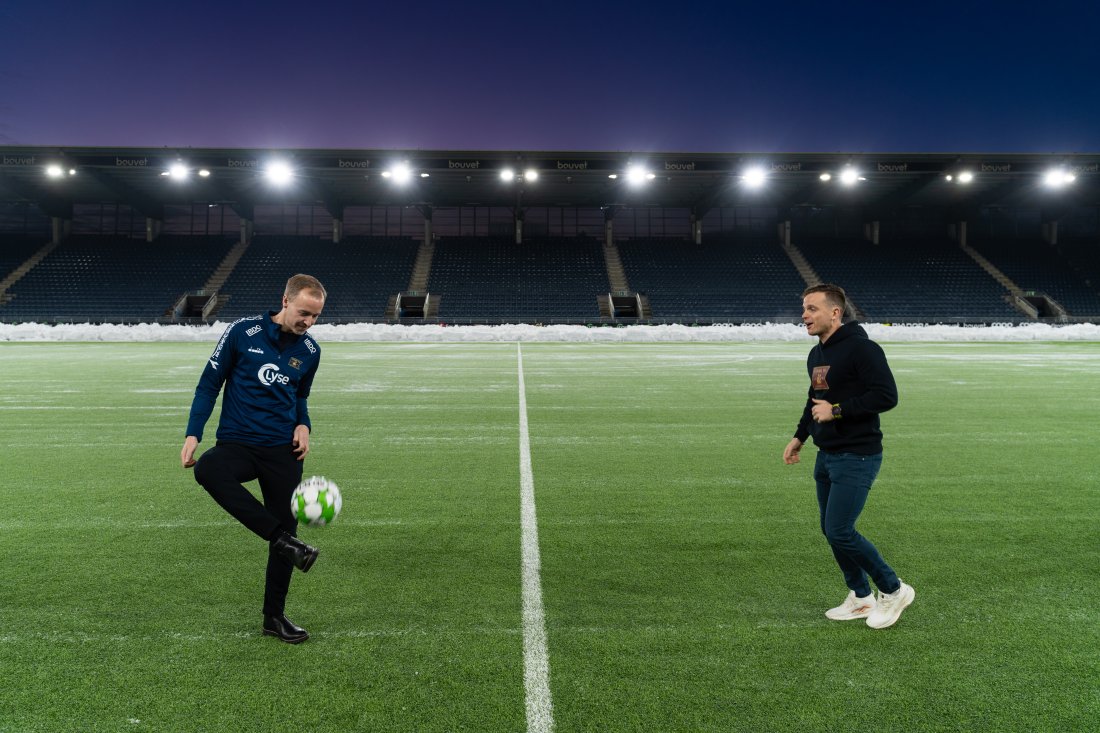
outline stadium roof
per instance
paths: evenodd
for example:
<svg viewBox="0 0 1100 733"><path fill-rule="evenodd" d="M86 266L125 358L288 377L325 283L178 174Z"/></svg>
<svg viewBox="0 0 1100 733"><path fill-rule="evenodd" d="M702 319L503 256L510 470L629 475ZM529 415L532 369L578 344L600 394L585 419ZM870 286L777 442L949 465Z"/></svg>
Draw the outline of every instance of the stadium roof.
<svg viewBox="0 0 1100 733"><path fill-rule="evenodd" d="M321 204L337 219L348 206L377 206L619 207L658 206L688 209L701 216L712 208L726 206L861 206L873 215L911 206L937 207L964 215L983 206L1038 206L1055 212L1071 207L1100 205L1100 154L721 153L682 153L501 151L28 147L0 146L0 202L31 202L51 216L69 217L75 204L125 203L148 217L162 218L165 205L228 203L247 219L257 204ZM294 173L284 186L275 185L265 173L275 160L289 165ZM386 173L403 162L412 174L403 186ZM1045 178L1052 169L1075 180L1049 187ZM764 172L762 185L752 188L744 178L752 167ZM651 174L632 186L626 174L631 165ZM843 185L839 176L846 167L856 172L853 185ZM185 166L188 176L167 175L172 165ZM525 181L523 172L530 169L538 172L537 181ZM516 172L512 182L501 179L505 168ZM974 177L968 183L959 181L964 172Z"/></svg>

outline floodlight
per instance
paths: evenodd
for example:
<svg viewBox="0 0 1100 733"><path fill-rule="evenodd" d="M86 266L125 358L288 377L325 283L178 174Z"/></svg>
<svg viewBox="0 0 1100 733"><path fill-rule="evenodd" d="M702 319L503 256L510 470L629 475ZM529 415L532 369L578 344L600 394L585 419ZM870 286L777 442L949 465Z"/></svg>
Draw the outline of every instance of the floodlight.
<svg viewBox="0 0 1100 733"><path fill-rule="evenodd" d="M743 180L746 185L752 188L758 188L764 185L767 176L765 170L759 167L754 167L747 170L743 175Z"/></svg>
<svg viewBox="0 0 1100 733"><path fill-rule="evenodd" d="M953 175L951 174L946 174L944 179L948 182L952 182L953 180Z"/></svg>
<svg viewBox="0 0 1100 733"><path fill-rule="evenodd" d="M275 161L268 164L266 171L266 175L271 182L277 185L286 185L293 179L294 173L290 165L283 161Z"/></svg>
<svg viewBox="0 0 1100 733"><path fill-rule="evenodd" d="M832 179L832 175L828 172L824 172L820 174L819 179L824 182L828 182Z"/></svg>
<svg viewBox="0 0 1100 733"><path fill-rule="evenodd" d="M849 186L854 185L858 180L865 180L859 176L859 172L853 168L847 167L840 173L840 179L842 183Z"/></svg>
<svg viewBox="0 0 1100 733"><path fill-rule="evenodd" d="M973 181L974 177L973 173L969 171L963 171L958 174L957 178L959 183L964 184L968 184Z"/></svg>
<svg viewBox="0 0 1100 733"><path fill-rule="evenodd" d="M511 182L515 177L514 171L510 168L506 168L500 171L500 176L501 180L507 182Z"/></svg>
<svg viewBox="0 0 1100 733"><path fill-rule="evenodd" d="M430 177L430 174L426 172L422 172L419 174L421 179Z"/></svg>
<svg viewBox="0 0 1100 733"><path fill-rule="evenodd" d="M63 169L58 165L49 165L46 169L46 173L48 177L55 178L60 178L63 174Z"/></svg>
<svg viewBox="0 0 1100 733"><path fill-rule="evenodd" d="M397 184L402 185L410 181L412 173L407 163L402 162L394 165L387 171L383 172L383 176L390 179Z"/></svg>
<svg viewBox="0 0 1100 733"><path fill-rule="evenodd" d="M169 168L168 173L170 177L181 180L186 179L189 174L189 169L182 163L178 162L173 164Z"/></svg>
<svg viewBox="0 0 1100 733"><path fill-rule="evenodd" d="M613 173L608 175L608 178L614 180L618 178L618 174Z"/></svg>
<svg viewBox="0 0 1100 733"><path fill-rule="evenodd" d="M539 175L537 170L533 169L527 169L524 174L525 181L529 182L533 182L537 180Z"/></svg>
<svg viewBox="0 0 1100 733"><path fill-rule="evenodd" d="M1060 168L1058 169L1052 169L1045 173L1043 178L1044 182L1048 187L1055 188L1059 188L1072 182L1076 179L1074 175Z"/></svg>
<svg viewBox="0 0 1100 733"><path fill-rule="evenodd" d="M632 165L627 168L626 175L628 182L632 185L642 185L648 181L654 179L656 175L641 166Z"/></svg>
<svg viewBox="0 0 1100 733"><path fill-rule="evenodd" d="M210 176L211 172L207 169L199 169L198 174L199 176L205 178Z"/></svg>

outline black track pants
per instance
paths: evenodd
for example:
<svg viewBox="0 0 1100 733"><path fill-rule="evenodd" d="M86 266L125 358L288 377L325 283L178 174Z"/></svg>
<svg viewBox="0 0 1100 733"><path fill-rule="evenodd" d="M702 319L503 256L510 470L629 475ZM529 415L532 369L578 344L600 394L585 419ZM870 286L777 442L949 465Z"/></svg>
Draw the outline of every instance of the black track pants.
<svg viewBox="0 0 1100 733"><path fill-rule="evenodd" d="M269 541L282 529L292 535L296 534L297 522L290 508L291 495L302 478L303 462L298 461L291 445L268 447L219 441L215 446L201 455L195 467L195 479L228 513L261 538ZM273 551L269 545L263 613L277 615L283 614L293 568L292 563ZM264 502L259 501L242 483L257 479Z"/></svg>

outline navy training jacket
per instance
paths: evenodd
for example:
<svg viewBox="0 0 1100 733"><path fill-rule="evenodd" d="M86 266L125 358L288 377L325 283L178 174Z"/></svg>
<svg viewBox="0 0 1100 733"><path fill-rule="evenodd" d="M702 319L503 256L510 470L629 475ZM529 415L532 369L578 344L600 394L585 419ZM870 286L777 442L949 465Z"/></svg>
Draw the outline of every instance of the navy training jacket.
<svg viewBox="0 0 1100 733"><path fill-rule="evenodd" d="M280 352L278 345L279 324L272 320L272 312L240 319L230 325L223 334L201 375L190 412L186 435L194 435L201 443L204 428L224 383L224 394L217 436L218 440L265 446L287 445L292 442L294 429L300 424L311 428L307 405L307 401L320 358L320 348L308 331Z"/></svg>

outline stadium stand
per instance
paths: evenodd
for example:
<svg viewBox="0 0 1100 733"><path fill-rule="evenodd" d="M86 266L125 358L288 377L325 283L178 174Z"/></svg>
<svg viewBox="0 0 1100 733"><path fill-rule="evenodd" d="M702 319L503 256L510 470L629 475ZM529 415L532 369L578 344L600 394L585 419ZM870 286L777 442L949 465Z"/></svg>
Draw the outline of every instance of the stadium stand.
<svg viewBox="0 0 1100 733"><path fill-rule="evenodd" d="M7 276L47 243L47 239L40 237L21 237L9 236L0 239L0 280Z"/></svg>
<svg viewBox="0 0 1100 733"><path fill-rule="evenodd" d="M842 284L860 310L862 319L874 321L929 321L974 318L1018 319L1023 315L1006 300L1007 291L952 241L927 239L890 241L876 245L861 239L804 238L794 243L824 281Z"/></svg>
<svg viewBox="0 0 1100 733"><path fill-rule="evenodd" d="M428 287L433 296L440 298L439 320L474 318L504 321L511 319L545 322L599 318L597 295L608 292L609 286L601 246L597 240L588 237L566 238L531 238L518 245L509 237L446 237L436 243Z"/></svg>
<svg viewBox="0 0 1100 733"><path fill-rule="evenodd" d="M10 301L0 305L0 318L7 320L134 322L152 320L164 314L185 291L198 288L233 243L222 236L164 236L152 243L132 238L80 235L65 240L9 289Z"/></svg>
<svg viewBox="0 0 1100 733"><path fill-rule="evenodd" d="M1097 243L1072 242L1053 247L1040 239L998 239L972 243L973 247L1025 291L1038 291L1052 298L1072 316L1100 316L1100 274L1087 269L1093 260L1088 256L1090 250L1094 255L1098 248Z"/></svg>
<svg viewBox="0 0 1100 733"><path fill-rule="evenodd" d="M416 255L417 243L409 237L347 237L338 243L315 237L256 235L219 292L230 296L216 315L219 320L226 321L279 307L279 298L289 276L301 272L316 276L325 286L329 296L320 322L381 320L384 316L389 296L406 288Z"/></svg>
<svg viewBox="0 0 1100 733"><path fill-rule="evenodd" d="M625 272L632 289L647 294L653 317L684 319L701 318L740 321L796 321L800 314L799 295L806 286L790 259L774 240L752 239L712 238L699 245L683 239L635 239L620 241L618 246Z"/></svg>

